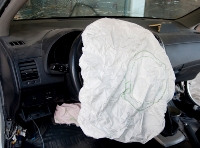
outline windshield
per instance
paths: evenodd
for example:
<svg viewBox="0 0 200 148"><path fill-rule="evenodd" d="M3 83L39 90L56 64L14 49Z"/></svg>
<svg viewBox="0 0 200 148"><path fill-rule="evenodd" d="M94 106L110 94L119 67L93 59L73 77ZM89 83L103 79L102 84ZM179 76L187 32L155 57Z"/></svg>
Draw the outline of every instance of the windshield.
<svg viewBox="0 0 200 148"><path fill-rule="evenodd" d="M192 11L196 9L200 6L200 0L142 0L28 0L27 2L14 18L14 20L27 19L45 18L72 17L76 17L99 16L116 16L137 17L163 18L166 19L175 19L183 16Z"/></svg>

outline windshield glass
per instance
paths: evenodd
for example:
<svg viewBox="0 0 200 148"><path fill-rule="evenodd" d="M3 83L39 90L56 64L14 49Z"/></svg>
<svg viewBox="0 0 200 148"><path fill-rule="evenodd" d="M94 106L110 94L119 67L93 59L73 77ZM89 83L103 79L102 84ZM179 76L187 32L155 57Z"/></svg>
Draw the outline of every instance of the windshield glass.
<svg viewBox="0 0 200 148"><path fill-rule="evenodd" d="M137 17L163 18L166 19L175 19L183 16L192 11L196 9L200 6L200 0L142 0L28 0L27 2L14 18L14 20L27 19L45 18L72 17L76 17L99 16L116 16Z"/></svg>

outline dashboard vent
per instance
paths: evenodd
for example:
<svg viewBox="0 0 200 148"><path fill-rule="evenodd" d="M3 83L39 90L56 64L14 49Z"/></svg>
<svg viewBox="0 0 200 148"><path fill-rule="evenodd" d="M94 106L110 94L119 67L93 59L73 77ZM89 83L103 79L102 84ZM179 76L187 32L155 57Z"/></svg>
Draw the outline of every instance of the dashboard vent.
<svg viewBox="0 0 200 148"><path fill-rule="evenodd" d="M18 63L20 71L22 81L27 81L39 79L37 68L36 64L34 60L29 61L21 62Z"/></svg>
<svg viewBox="0 0 200 148"><path fill-rule="evenodd" d="M22 45L26 44L22 41L12 41L14 42L10 42L8 43L12 46L20 45Z"/></svg>

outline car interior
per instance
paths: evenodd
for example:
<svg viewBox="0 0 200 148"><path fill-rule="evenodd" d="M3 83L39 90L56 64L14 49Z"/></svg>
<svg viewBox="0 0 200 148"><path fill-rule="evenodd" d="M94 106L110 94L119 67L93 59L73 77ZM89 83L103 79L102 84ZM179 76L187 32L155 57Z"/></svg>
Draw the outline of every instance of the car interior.
<svg viewBox="0 0 200 148"><path fill-rule="evenodd" d="M150 18L111 16L110 18L118 19L137 24L151 31L169 58L176 77L174 98L168 104L174 106L183 112L180 117L182 121L176 122L172 121L168 111L166 113L166 123L165 128L161 134L145 144L135 143L121 143L107 138L99 139L94 139L85 135L80 128L74 125L60 124L55 123L53 117L57 105L65 103L80 103L78 96L80 90L83 85L83 80L81 76L81 70L78 64L80 58L82 54L82 43L81 34L88 25L104 16L57 18L15 20L8 23L8 29L6 29L5 24L18 10L12 14L1 11L0 28L0 77L1 111L3 115L2 122L1 135L2 143L6 148L11 147L45 147L49 148L74 147L111 147L115 146L124 147L146 147L153 146L162 147L181 148L186 147L190 148L199 146L200 138L200 131L199 127L200 115L200 106L192 100L188 88L188 81L192 80L197 76L200 71L200 37L199 26L200 18L198 17L200 13L200 8L178 19L170 19ZM3 5L7 10L11 10L10 5L16 5L16 9L22 8L22 4L17 4L16 0L12 0ZM17 128L22 133L13 138ZM23 0L23 4L27 1ZM27 134L23 136L23 132Z"/></svg>

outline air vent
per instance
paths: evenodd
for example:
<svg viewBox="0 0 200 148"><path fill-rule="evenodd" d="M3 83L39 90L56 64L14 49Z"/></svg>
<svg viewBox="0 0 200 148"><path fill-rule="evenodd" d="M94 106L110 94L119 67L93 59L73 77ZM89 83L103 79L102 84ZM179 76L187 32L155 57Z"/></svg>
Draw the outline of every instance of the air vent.
<svg viewBox="0 0 200 148"><path fill-rule="evenodd" d="M8 43L12 46L20 45L22 45L26 44L22 41L12 41L14 42L10 42Z"/></svg>
<svg viewBox="0 0 200 148"><path fill-rule="evenodd" d="M20 71L22 81L24 82L25 81L35 80L39 79L37 68L36 64L34 60L30 60L32 61L27 61L18 63Z"/></svg>

